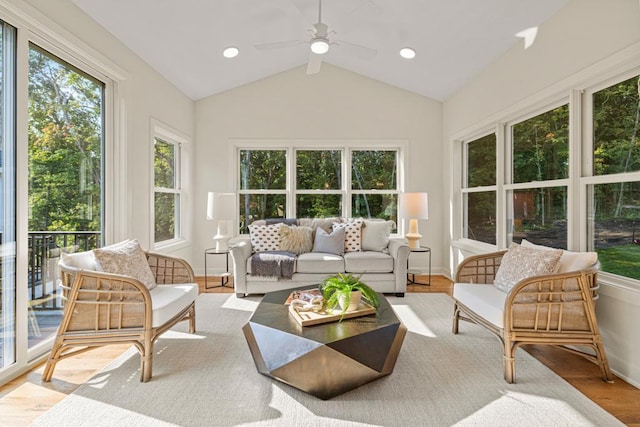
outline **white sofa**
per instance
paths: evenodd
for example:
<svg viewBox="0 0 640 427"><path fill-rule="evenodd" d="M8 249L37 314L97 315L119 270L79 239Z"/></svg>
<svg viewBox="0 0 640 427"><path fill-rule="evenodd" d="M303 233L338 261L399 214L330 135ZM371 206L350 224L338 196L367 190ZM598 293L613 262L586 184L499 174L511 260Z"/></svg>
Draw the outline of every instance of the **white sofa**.
<svg viewBox="0 0 640 427"><path fill-rule="evenodd" d="M239 298L251 294L257 294L318 284L327 277L339 273L350 273L361 276L361 280L378 292L395 294L397 296L405 296L407 279L407 264L410 251L405 238L387 236L387 246L376 248L382 250L367 250L366 244L361 247L365 249L341 254L312 251L297 254L291 279L252 275L251 259L255 252L250 236L242 236L231 241L230 250L233 262L234 289ZM371 222L365 219L365 225L362 232L362 237L366 242L366 223L372 229ZM310 219L298 219L295 224L311 224ZM256 221L255 225L263 225L264 221Z"/></svg>

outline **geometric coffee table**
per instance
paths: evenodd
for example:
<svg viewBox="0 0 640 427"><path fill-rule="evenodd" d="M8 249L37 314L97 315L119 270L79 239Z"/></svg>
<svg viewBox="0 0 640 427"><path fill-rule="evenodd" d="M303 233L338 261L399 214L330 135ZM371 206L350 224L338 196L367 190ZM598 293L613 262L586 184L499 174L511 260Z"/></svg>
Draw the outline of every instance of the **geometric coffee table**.
<svg viewBox="0 0 640 427"><path fill-rule="evenodd" d="M266 293L243 330L258 372L324 400L331 398L392 373L407 330L397 317L383 294L378 294L379 306L376 314L335 322L303 327L289 314L288 307L284 304L292 290Z"/></svg>

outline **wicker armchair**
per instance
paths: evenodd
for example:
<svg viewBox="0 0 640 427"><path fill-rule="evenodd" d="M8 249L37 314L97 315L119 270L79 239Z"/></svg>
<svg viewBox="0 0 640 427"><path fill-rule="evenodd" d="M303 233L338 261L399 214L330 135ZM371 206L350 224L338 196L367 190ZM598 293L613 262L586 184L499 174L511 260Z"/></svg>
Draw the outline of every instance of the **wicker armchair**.
<svg viewBox="0 0 640 427"><path fill-rule="evenodd" d="M65 256L59 263L62 281L62 295L64 303L64 313L42 377L43 381L50 381L57 362L62 359L73 356L96 347L112 344L130 343L135 345L141 356L141 381L146 383L152 376L153 345L158 337L181 320L189 320L189 333L195 333L195 300L198 294L198 288L194 281L194 272L185 260L146 251L147 260L158 285L150 291L139 281L132 277L95 271L95 259L89 251Z"/></svg>
<svg viewBox="0 0 640 427"><path fill-rule="evenodd" d="M500 291L492 285L505 251L468 257L459 266L456 273L453 296L455 300L453 322L453 333L458 334L459 320L476 323L486 328L500 339L503 345L504 377L507 383L515 383L515 352L521 344L543 344L552 345L580 355L599 365L604 380L612 383L612 377L599 331L595 313L595 301L598 297L597 273L599 268L598 262L586 270L532 277L520 281L507 293ZM596 355L577 349L581 347L589 347Z"/></svg>

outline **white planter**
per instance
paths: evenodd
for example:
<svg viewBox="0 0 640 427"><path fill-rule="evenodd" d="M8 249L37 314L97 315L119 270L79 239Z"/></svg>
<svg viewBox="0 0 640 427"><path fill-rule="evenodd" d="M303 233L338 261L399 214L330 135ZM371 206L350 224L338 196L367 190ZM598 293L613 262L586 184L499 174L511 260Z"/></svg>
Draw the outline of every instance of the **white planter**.
<svg viewBox="0 0 640 427"><path fill-rule="evenodd" d="M361 299L362 295L361 291L352 291L346 312L351 312L357 310L360 304ZM344 295L340 295L338 299L339 307L344 311L345 301Z"/></svg>

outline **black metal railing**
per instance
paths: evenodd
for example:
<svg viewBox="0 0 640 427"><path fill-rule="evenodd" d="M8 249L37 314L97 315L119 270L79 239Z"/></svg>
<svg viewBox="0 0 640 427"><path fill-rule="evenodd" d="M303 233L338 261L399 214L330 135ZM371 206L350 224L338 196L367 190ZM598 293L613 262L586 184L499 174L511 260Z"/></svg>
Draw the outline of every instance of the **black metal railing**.
<svg viewBox="0 0 640 427"><path fill-rule="evenodd" d="M58 293L59 274L57 263L62 253L70 253L89 250L99 247L101 240L101 232L89 231L31 231L28 236L28 276L29 298L31 307L36 310L41 309L47 310L60 308Z"/></svg>

